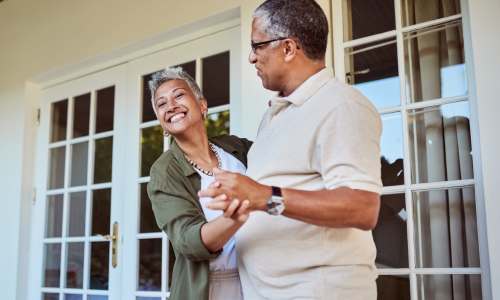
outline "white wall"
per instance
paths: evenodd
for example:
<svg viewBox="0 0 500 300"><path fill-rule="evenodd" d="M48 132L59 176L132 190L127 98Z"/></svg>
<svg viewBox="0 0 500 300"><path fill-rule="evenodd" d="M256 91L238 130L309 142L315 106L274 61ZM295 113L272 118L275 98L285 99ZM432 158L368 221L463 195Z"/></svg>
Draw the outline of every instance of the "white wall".
<svg viewBox="0 0 500 300"><path fill-rule="evenodd" d="M500 181L499 177L500 163L500 136L498 130L498 121L500 113L500 84L499 80L500 60L500 30L499 26L500 2L496 0L468 0L468 15L470 23L470 35L472 42L472 49L469 55L472 57L474 89L471 94L476 98L472 102L472 107L475 112L479 129L478 137L481 148L473 150L481 159L480 163L476 165L476 170L483 172L475 175L482 183L482 192L484 200L484 219L479 222L485 221L488 240L487 245L489 255L492 295L493 299L500 299L500 250L500 236L498 232L500 225L500 198L499 187Z"/></svg>

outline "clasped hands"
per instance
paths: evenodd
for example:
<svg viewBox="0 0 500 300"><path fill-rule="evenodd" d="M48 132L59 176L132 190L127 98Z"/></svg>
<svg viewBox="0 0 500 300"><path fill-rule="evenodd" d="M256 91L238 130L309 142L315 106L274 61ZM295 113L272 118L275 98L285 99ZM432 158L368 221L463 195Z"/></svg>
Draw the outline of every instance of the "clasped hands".
<svg viewBox="0 0 500 300"><path fill-rule="evenodd" d="M248 218L250 212L257 210L266 210L267 199L271 196L272 190L270 186L261 184L246 176L238 173L230 172L214 168L214 173L215 181L205 189L198 192L198 197L210 197L213 199L207 204L207 208L215 210L222 210L225 217L232 218L240 222L245 222Z"/></svg>

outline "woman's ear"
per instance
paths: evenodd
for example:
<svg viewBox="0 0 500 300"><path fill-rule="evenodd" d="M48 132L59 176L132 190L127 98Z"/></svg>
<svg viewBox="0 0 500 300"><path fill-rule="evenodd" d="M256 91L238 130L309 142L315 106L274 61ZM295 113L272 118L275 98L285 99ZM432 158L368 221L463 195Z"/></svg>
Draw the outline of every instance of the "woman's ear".
<svg viewBox="0 0 500 300"><path fill-rule="evenodd" d="M206 118L208 111L208 104L206 99L204 98L200 99L199 101L201 112L204 118Z"/></svg>

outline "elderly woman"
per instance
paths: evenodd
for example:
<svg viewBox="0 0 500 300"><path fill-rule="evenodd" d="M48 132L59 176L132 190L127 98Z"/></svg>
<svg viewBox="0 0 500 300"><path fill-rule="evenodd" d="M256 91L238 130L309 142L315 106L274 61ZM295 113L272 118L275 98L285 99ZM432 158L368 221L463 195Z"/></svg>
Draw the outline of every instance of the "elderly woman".
<svg viewBox="0 0 500 300"><path fill-rule="evenodd" d="M204 206L211 198L199 198L197 194L200 189L205 188L214 181L213 170L217 168L243 173L246 171L246 155L251 144L248 140L226 135L215 138L208 139L204 123L207 113L207 103L195 81L180 68L169 68L154 75L149 83L151 91L153 108L165 135L171 135L173 139L169 150L162 154L153 165L150 172L151 179L148 185L148 192L158 226L167 233L176 254L170 300L205 299L242 299L241 287L237 270L234 234L248 218L247 201L240 204L237 200L225 213L208 209Z"/></svg>

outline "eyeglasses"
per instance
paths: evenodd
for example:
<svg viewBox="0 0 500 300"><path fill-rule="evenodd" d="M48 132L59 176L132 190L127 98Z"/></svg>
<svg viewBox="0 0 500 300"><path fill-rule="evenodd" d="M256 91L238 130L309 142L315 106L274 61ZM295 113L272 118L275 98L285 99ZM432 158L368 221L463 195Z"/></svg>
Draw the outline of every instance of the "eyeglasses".
<svg viewBox="0 0 500 300"><path fill-rule="evenodd" d="M254 54L255 52L256 54L256 50L262 46L270 43L276 41L287 39L287 37L280 37L278 38L269 40L260 42L251 42L251 48Z"/></svg>

